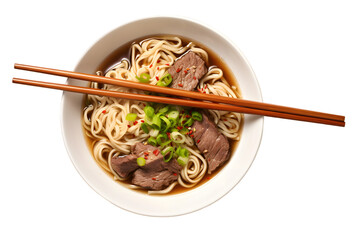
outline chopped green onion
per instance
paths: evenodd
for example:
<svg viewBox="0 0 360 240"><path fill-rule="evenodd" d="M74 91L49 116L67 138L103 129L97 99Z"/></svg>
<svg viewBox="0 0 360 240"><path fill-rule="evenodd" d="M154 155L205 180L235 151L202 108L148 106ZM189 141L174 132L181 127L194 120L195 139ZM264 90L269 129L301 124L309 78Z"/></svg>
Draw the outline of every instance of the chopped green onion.
<svg viewBox="0 0 360 240"><path fill-rule="evenodd" d="M169 146L167 147L162 151L161 152L161 153L164 157L164 161L167 162L171 160L173 156L174 152L174 148Z"/></svg>
<svg viewBox="0 0 360 240"><path fill-rule="evenodd" d="M179 116L179 111L175 110L170 111L168 114L167 113L169 119L173 119L176 120Z"/></svg>
<svg viewBox="0 0 360 240"><path fill-rule="evenodd" d="M184 127L185 128L182 128L179 132L184 135L188 133L189 132L188 128Z"/></svg>
<svg viewBox="0 0 360 240"><path fill-rule="evenodd" d="M180 144L178 143L184 143L186 139L185 136L178 132L172 132L170 135L173 142Z"/></svg>
<svg viewBox="0 0 360 240"><path fill-rule="evenodd" d="M163 133L160 133L156 138L157 144L163 147L163 146L168 145L171 141L172 140L167 140L168 138L167 134Z"/></svg>
<svg viewBox="0 0 360 240"><path fill-rule="evenodd" d="M159 130L153 129L151 129L151 131L149 133L151 137L157 137L159 133Z"/></svg>
<svg viewBox="0 0 360 240"><path fill-rule="evenodd" d="M172 76L169 74L165 74L157 83L158 86L166 87L167 86L172 82Z"/></svg>
<svg viewBox="0 0 360 240"><path fill-rule="evenodd" d="M202 121L202 117L201 113L197 112L198 111L193 111L192 114L192 118L197 121Z"/></svg>
<svg viewBox="0 0 360 240"><path fill-rule="evenodd" d="M150 118L152 118L154 115L154 108L148 105L144 107L144 109L145 115L149 117Z"/></svg>
<svg viewBox="0 0 360 240"><path fill-rule="evenodd" d="M149 130L146 123L141 123L141 128L147 135L149 132Z"/></svg>
<svg viewBox="0 0 360 240"><path fill-rule="evenodd" d="M166 113L169 109L169 105L164 106L166 107L161 108L158 112L158 114L162 114Z"/></svg>
<svg viewBox="0 0 360 240"><path fill-rule="evenodd" d="M160 119L164 121L166 125L161 124L163 125L160 126L164 126L164 129L161 129L162 132L166 132L171 126L171 122L164 116L160 116Z"/></svg>
<svg viewBox="0 0 360 240"><path fill-rule="evenodd" d="M188 163L188 158L184 157L181 157L181 156L177 158L177 163L178 161L179 165L184 166Z"/></svg>
<svg viewBox="0 0 360 240"><path fill-rule="evenodd" d="M173 128L178 124L177 120L173 119L169 119L171 123L171 127Z"/></svg>
<svg viewBox="0 0 360 240"><path fill-rule="evenodd" d="M179 132L179 129L175 128L171 128L170 131L173 132Z"/></svg>
<svg viewBox="0 0 360 240"><path fill-rule="evenodd" d="M185 127L189 126L193 126L192 125L194 122L195 121L191 118L189 118L184 124Z"/></svg>
<svg viewBox="0 0 360 240"><path fill-rule="evenodd" d="M186 157L186 158L189 157L189 152L186 148L178 147L175 152L177 156Z"/></svg>
<svg viewBox="0 0 360 240"><path fill-rule="evenodd" d="M148 140L148 142L147 140L148 144L155 146L157 146L157 142L155 138L151 136Z"/></svg>
<svg viewBox="0 0 360 240"><path fill-rule="evenodd" d="M187 113L183 113L180 118L179 121L180 125L183 125L183 122L184 124L187 119L186 117Z"/></svg>
<svg viewBox="0 0 360 240"><path fill-rule="evenodd" d="M146 164L146 160L142 157L138 157L140 158L137 158L137 164L140 166L144 166Z"/></svg>
<svg viewBox="0 0 360 240"><path fill-rule="evenodd" d="M137 75L136 78L140 81L138 82L144 83L148 83L150 80L150 75L146 73L142 73L139 78Z"/></svg>
<svg viewBox="0 0 360 240"><path fill-rule="evenodd" d="M131 121L135 121L137 117L137 114L135 113L128 113L126 116L126 120Z"/></svg>
<svg viewBox="0 0 360 240"><path fill-rule="evenodd" d="M151 118L146 115L145 116L145 123L149 125L147 126L151 126L153 124L152 119L153 118Z"/></svg>
<svg viewBox="0 0 360 240"><path fill-rule="evenodd" d="M161 129L161 120L159 115L157 114L153 117L152 122L152 123L151 127L155 129L159 129L157 130Z"/></svg>

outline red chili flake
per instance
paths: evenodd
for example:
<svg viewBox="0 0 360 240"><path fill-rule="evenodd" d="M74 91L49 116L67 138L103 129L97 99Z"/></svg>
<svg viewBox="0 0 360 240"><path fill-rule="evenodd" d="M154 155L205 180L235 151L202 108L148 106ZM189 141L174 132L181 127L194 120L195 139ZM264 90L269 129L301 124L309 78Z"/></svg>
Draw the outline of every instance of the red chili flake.
<svg viewBox="0 0 360 240"><path fill-rule="evenodd" d="M156 180L156 178L152 178L152 180Z"/></svg>
<svg viewBox="0 0 360 240"><path fill-rule="evenodd" d="M173 173L174 176L177 176L177 173Z"/></svg>
<svg viewBox="0 0 360 240"><path fill-rule="evenodd" d="M159 67L157 67L157 70L159 70Z"/></svg>
<svg viewBox="0 0 360 240"><path fill-rule="evenodd" d="M128 125L127 124L128 128L132 127L129 125Z"/></svg>
<svg viewBox="0 0 360 240"><path fill-rule="evenodd" d="M159 156L157 155L161 152L157 149L153 151L153 153L155 156Z"/></svg>
<svg viewBox="0 0 360 240"><path fill-rule="evenodd" d="M201 142L200 141L200 140L201 139L197 140L197 143Z"/></svg>
<svg viewBox="0 0 360 240"><path fill-rule="evenodd" d="M205 179L209 180L212 178L208 177Z"/></svg>
<svg viewBox="0 0 360 240"><path fill-rule="evenodd" d="M188 71L184 70L184 73L187 74L187 72Z"/></svg>
<svg viewBox="0 0 360 240"><path fill-rule="evenodd" d="M152 63L149 67L150 69L152 67Z"/></svg>
<svg viewBox="0 0 360 240"><path fill-rule="evenodd" d="M178 86L183 87L183 84L180 84L179 82Z"/></svg>
<svg viewBox="0 0 360 240"><path fill-rule="evenodd" d="M170 139L170 132L168 132L166 133L169 139Z"/></svg>
<svg viewBox="0 0 360 240"><path fill-rule="evenodd" d="M225 119L224 117L223 121L227 121L226 117Z"/></svg>
<svg viewBox="0 0 360 240"><path fill-rule="evenodd" d="M144 152L144 155L149 155L149 152Z"/></svg>
<svg viewBox="0 0 360 240"><path fill-rule="evenodd" d="M142 123L144 123L144 120L141 120Z"/></svg>
<svg viewBox="0 0 360 240"><path fill-rule="evenodd" d="M161 62L160 61L160 60L161 59L157 60L157 63Z"/></svg>
<svg viewBox="0 0 360 240"><path fill-rule="evenodd" d="M196 80L196 77L194 75L193 79Z"/></svg>
<svg viewBox="0 0 360 240"><path fill-rule="evenodd" d="M144 156L144 159L147 160L148 160L148 156Z"/></svg>
<svg viewBox="0 0 360 240"><path fill-rule="evenodd" d="M196 89L200 92L202 91L200 89Z"/></svg>
<svg viewBox="0 0 360 240"><path fill-rule="evenodd" d="M206 84L204 88L207 89L207 85Z"/></svg>
<svg viewBox="0 0 360 240"><path fill-rule="evenodd" d="M175 71L178 73L182 70L179 68Z"/></svg>
<svg viewBox="0 0 360 240"><path fill-rule="evenodd" d="M159 77L157 76L156 75L156 80L159 81Z"/></svg>
<svg viewBox="0 0 360 240"><path fill-rule="evenodd" d="M177 129L180 130L184 127L181 126L177 126Z"/></svg>
<svg viewBox="0 0 360 240"><path fill-rule="evenodd" d="M106 110L103 110L102 113L106 113Z"/></svg>
<svg viewBox="0 0 360 240"><path fill-rule="evenodd" d="M187 115L184 117L189 118L190 118L190 115Z"/></svg>
<svg viewBox="0 0 360 240"><path fill-rule="evenodd" d="M165 64L165 65L169 66L169 63Z"/></svg>
<svg viewBox="0 0 360 240"><path fill-rule="evenodd" d="M136 125L138 122L139 121L134 121L133 125Z"/></svg>
<svg viewBox="0 0 360 240"><path fill-rule="evenodd" d="M202 91L204 91L202 87L201 90Z"/></svg>
<svg viewBox="0 0 360 240"><path fill-rule="evenodd" d="M195 136L192 134L189 136L192 138Z"/></svg>
<svg viewBox="0 0 360 240"><path fill-rule="evenodd" d="M190 129L189 134L192 134L194 132L191 130Z"/></svg>

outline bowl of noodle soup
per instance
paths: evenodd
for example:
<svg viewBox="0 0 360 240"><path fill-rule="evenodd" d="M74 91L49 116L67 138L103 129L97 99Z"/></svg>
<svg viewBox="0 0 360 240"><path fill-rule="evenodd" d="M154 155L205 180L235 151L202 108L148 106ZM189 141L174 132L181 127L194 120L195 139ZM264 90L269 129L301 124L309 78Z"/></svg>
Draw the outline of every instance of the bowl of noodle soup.
<svg viewBox="0 0 360 240"><path fill-rule="evenodd" d="M181 142L175 146L188 152L187 160L172 183L159 190L139 188L126 178L122 178L112 166L112 159L131 154L133 145L142 143L159 133L154 128L147 132L142 128L147 116L144 108L149 104L144 102L90 95L86 96L74 93L64 92L62 102L62 128L65 145L72 162L83 179L99 194L117 206L135 213L152 216L172 216L184 214L198 210L218 200L233 188L243 177L253 161L261 141L263 125L263 117L213 110L206 110L220 133L227 138L230 144L229 160L210 174L207 160L197 147L190 133L181 135ZM241 52L227 39L209 28L190 20L166 17L156 17L134 21L119 27L98 40L84 55L76 67L75 71L131 81L137 81L142 74L147 74L149 84L156 85L178 58L190 51L194 52L205 61L208 71L199 81L195 90L208 94L262 101L260 89L253 71ZM116 86L91 83L68 79L68 84L123 92L144 93L144 91ZM137 118L130 121L126 117L130 114L135 114ZM158 112L164 105L151 105ZM186 111L182 108L174 107L178 113Z"/></svg>

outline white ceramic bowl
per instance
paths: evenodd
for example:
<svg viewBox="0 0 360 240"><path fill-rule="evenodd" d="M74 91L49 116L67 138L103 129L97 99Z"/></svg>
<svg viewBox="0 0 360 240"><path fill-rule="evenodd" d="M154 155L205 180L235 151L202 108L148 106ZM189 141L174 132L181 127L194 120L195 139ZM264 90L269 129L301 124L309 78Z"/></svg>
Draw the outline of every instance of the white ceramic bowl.
<svg viewBox="0 0 360 240"><path fill-rule="evenodd" d="M87 183L99 194L117 206L135 213L153 216L172 216L184 214L198 210L218 200L232 189L242 178L246 173L254 159L261 141L263 126L263 117L245 115L243 130L240 142L231 159L219 173L206 183L189 191L174 195L156 196L143 194L126 188L116 182L105 173L94 161L85 140L81 125L81 116L83 95L74 93L64 92L62 103L62 128L65 144L69 155L76 169ZM213 30L193 21L179 18L161 17L154 17L128 23L114 30L103 37L90 48L82 58L75 69L76 72L92 73L107 56L122 45L134 39L145 36L160 34L173 34L196 40L214 51L219 57L223 59L233 73L238 82L245 99L262 101L260 89L254 73L242 53L228 40ZM86 86L86 82L68 79L68 84Z"/></svg>

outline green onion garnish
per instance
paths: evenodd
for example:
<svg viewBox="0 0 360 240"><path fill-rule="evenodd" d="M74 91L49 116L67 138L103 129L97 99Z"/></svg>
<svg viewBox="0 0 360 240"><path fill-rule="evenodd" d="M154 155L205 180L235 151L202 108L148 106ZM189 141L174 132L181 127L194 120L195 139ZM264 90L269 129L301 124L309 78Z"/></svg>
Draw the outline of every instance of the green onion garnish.
<svg viewBox="0 0 360 240"><path fill-rule="evenodd" d="M163 147L163 146L168 145L171 141L172 140L167 140L168 138L167 134L163 133L160 133L156 138L157 144Z"/></svg>
<svg viewBox="0 0 360 240"><path fill-rule="evenodd" d="M166 87L167 86L172 82L172 76L169 74L165 74L157 83L158 86Z"/></svg>
<svg viewBox="0 0 360 240"><path fill-rule="evenodd" d="M154 114L154 108L148 105L144 107L144 111L146 116L150 118L152 118Z"/></svg>
<svg viewBox="0 0 360 240"><path fill-rule="evenodd" d="M165 125L161 124L163 125L160 126L164 128L160 130L163 132L166 132L171 126L172 125L170 121L164 116L160 116L160 119L165 122Z"/></svg>
<svg viewBox="0 0 360 240"><path fill-rule="evenodd" d="M141 123L141 128L147 135L149 132L149 130L146 124L147 123Z"/></svg>
<svg viewBox="0 0 360 240"><path fill-rule="evenodd" d="M184 157L181 157L181 156L177 158L177 163L178 161L179 165L184 166L188 163L188 158Z"/></svg>
<svg viewBox="0 0 360 240"><path fill-rule="evenodd" d="M164 106L166 107L161 108L158 112L158 114L162 114L166 113L169 109L169 105Z"/></svg>
<svg viewBox="0 0 360 240"><path fill-rule="evenodd" d="M161 120L159 114L157 114L153 117L152 122L152 123L151 127L158 130L161 129Z"/></svg>
<svg viewBox="0 0 360 240"><path fill-rule="evenodd" d="M193 126L192 125L194 121L193 118L189 118L184 124L185 127Z"/></svg>
<svg viewBox="0 0 360 240"><path fill-rule="evenodd" d="M170 111L168 114L167 113L169 119L173 119L174 120L178 119L179 115L179 111L175 110Z"/></svg>
<svg viewBox="0 0 360 240"><path fill-rule="evenodd" d="M167 147L162 151L161 152L161 153L164 157L164 161L167 162L171 160L173 156L174 152L174 148L169 146Z"/></svg>
<svg viewBox="0 0 360 240"><path fill-rule="evenodd" d="M150 75L146 73L142 73L139 78L137 75L136 78L140 81L138 82L144 83L148 83L150 80Z"/></svg>
<svg viewBox="0 0 360 240"><path fill-rule="evenodd" d="M155 138L154 137L150 137L147 142L148 142L148 144L155 146L157 146L157 142Z"/></svg>
<svg viewBox="0 0 360 240"><path fill-rule="evenodd" d="M197 121L202 121L202 117L201 113L200 113L196 111L192 111L192 118Z"/></svg>
<svg viewBox="0 0 360 240"><path fill-rule="evenodd" d="M184 143L186 139L185 136L180 133L175 131L176 132L173 132L170 134L172 141L179 144L180 143Z"/></svg>
<svg viewBox="0 0 360 240"><path fill-rule="evenodd" d="M137 164L140 166L144 166L146 164L146 160L144 158L140 157L138 158L137 159Z"/></svg>
<svg viewBox="0 0 360 240"><path fill-rule="evenodd" d="M135 121L137 117L137 114L135 113L128 113L126 116L126 120L131 121Z"/></svg>
<svg viewBox="0 0 360 240"><path fill-rule="evenodd" d="M188 128L182 128L179 132L184 135L188 133L189 132Z"/></svg>
<svg viewBox="0 0 360 240"><path fill-rule="evenodd" d="M176 150L175 152L177 156L179 156L187 158L189 157L189 151L185 148L183 148L179 146Z"/></svg>
<svg viewBox="0 0 360 240"><path fill-rule="evenodd" d="M149 133L151 137L157 137L160 131L156 129L151 129L151 131Z"/></svg>

